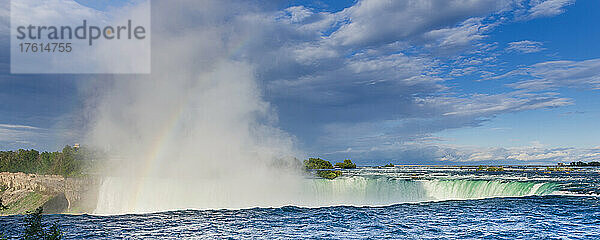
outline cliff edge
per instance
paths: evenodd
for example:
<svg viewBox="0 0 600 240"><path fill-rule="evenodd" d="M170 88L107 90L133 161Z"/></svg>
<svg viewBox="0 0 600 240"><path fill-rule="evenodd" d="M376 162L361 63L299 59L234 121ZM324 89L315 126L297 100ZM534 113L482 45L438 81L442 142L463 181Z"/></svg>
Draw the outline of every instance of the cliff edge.
<svg viewBox="0 0 600 240"><path fill-rule="evenodd" d="M67 178L57 175L44 175L2 172L0 175L0 199L8 209L0 210L0 215L5 215L24 214L41 206L44 210L44 213L92 213L96 206L97 198L97 190L99 183L99 179L94 177L87 177Z"/></svg>

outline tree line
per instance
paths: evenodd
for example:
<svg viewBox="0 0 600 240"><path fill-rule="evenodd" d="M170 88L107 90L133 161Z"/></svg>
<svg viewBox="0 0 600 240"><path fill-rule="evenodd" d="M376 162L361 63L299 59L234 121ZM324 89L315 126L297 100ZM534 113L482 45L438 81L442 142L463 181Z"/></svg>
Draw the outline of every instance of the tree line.
<svg viewBox="0 0 600 240"><path fill-rule="evenodd" d="M95 154L83 147L72 147L67 145L61 151L51 152L41 152L32 149L28 150L20 149L16 151L0 151L0 172L18 172L38 174L47 174L67 176L77 176L83 174L85 170L91 165L89 158Z"/></svg>
<svg viewBox="0 0 600 240"><path fill-rule="evenodd" d="M600 166L600 162L587 162L589 163L579 161L577 162L571 162L570 165L573 166Z"/></svg>

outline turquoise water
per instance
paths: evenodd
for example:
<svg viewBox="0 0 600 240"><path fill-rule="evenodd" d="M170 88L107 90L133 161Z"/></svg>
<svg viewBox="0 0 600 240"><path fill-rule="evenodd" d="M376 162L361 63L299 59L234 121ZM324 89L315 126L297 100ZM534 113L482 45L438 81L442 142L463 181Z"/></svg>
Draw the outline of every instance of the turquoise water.
<svg viewBox="0 0 600 240"><path fill-rule="evenodd" d="M314 194L305 200L318 205L332 205L327 207L311 207L289 206L277 208L256 208L236 210L189 210L106 216L83 215L79 216L59 215L46 216L46 221L59 221L67 239L212 239L216 238L239 239L357 239L371 238L378 239L599 239L600 225L599 173L593 169L574 172L547 173L533 169L515 169L509 172L491 173L454 168L435 168L408 167L388 169L366 168L344 172L344 177L332 181L308 178L304 191ZM17 236L22 229L22 216L0 217L0 228L9 236Z"/></svg>

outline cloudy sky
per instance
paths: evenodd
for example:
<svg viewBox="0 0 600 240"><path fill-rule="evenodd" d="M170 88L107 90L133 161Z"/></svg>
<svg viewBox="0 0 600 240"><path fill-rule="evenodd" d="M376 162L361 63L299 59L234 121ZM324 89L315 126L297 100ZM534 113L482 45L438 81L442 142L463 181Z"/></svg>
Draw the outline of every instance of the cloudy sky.
<svg viewBox="0 0 600 240"><path fill-rule="evenodd" d="M230 50L229 58L252 65L264 100L270 104L277 117L276 126L294 137L297 147L308 155L334 160L352 158L362 164L396 163L449 164L529 164L600 160L600 67L600 35L599 1L550 0L363 0L359 1L265 1L257 3L193 1L197 5L223 5L213 14L223 14L234 30L244 31ZM52 151L81 140L80 134L85 131L84 113L92 79L111 78L111 75L10 75L9 10L4 6L0 12L0 149L33 148ZM119 1L99 1L79 0L77 6L101 11L122 5ZM185 28L203 20L201 15L180 26ZM162 3L153 2L153 11ZM9 5L7 0L0 0L3 6Z"/></svg>

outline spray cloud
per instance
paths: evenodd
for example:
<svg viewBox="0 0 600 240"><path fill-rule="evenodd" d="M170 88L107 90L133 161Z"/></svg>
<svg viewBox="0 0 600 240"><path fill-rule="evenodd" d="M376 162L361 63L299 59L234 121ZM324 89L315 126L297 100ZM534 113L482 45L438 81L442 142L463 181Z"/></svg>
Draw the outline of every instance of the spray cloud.
<svg viewBox="0 0 600 240"><path fill-rule="evenodd" d="M232 48L248 37L242 23L232 16L241 7L236 4L219 1L205 1L201 4L195 1L179 2L175 6L166 1L152 3L152 73L148 75L117 75L105 92L95 99L88 142L111 153L110 169L101 187L96 212L102 214L158 211L162 210L196 208L236 208L260 206L280 206L296 196L300 177L293 170L284 171L273 166L294 165L293 137L273 126L277 119L268 103L261 99L261 92L251 64L234 59L229 55ZM126 54L127 49L118 49L119 54Z"/></svg>

